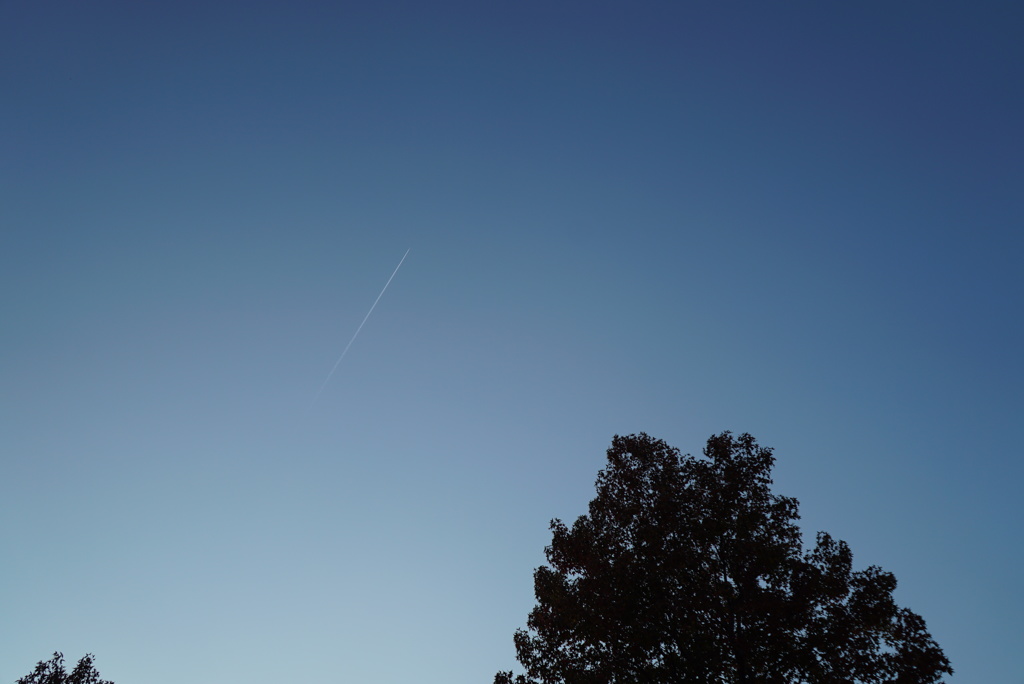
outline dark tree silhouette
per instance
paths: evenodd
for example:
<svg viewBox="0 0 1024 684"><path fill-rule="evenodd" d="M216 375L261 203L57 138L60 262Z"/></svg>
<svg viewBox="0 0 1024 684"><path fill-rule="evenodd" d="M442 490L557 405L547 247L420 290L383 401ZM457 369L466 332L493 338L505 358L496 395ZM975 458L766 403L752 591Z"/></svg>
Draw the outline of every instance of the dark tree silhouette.
<svg viewBox="0 0 1024 684"><path fill-rule="evenodd" d="M110 680L102 680L93 664L94 656L91 654L87 654L79 660L74 669L69 673L65 671L63 654L56 651L50 661L39 661L32 673L17 680L16 684L115 684Z"/></svg>
<svg viewBox="0 0 1024 684"><path fill-rule="evenodd" d="M798 521L798 501L771 493L772 450L760 447L748 433L735 438L728 432L709 438L702 458L694 458L644 434L614 438L596 483L597 495L570 529L558 519L551 521L552 541L545 551L549 565L539 567L534 575L537 604L513 640L525 674L497 673L494 684L632 684L636 683L737 684L935 684L952 671L949 661L927 631L922 617L894 603L895 576L875 566L853 572L851 551L845 543L819 532L814 550L804 552Z"/></svg>

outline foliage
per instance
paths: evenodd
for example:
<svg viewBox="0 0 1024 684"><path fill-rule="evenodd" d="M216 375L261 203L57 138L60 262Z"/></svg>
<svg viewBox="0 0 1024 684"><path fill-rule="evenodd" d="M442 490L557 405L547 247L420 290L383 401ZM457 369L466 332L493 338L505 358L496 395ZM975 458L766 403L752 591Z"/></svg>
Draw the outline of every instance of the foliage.
<svg viewBox="0 0 1024 684"><path fill-rule="evenodd" d="M94 655L87 654L79 660L74 669L69 673L65 670L63 653L55 652L49 661L39 661L32 673L17 680L16 684L113 684L112 681L100 679L99 673L93 665Z"/></svg>
<svg viewBox="0 0 1024 684"><path fill-rule="evenodd" d="M895 576L875 566L853 572L851 551L846 544L820 532L813 550L804 551L798 520L798 501L771 493L772 450L760 447L748 433L735 438L728 432L709 438L702 458L694 458L644 434L614 438L596 483L597 495L570 529L558 519L551 521L552 542L545 550L548 565L537 568L534 577L537 604L528 617L528 630L517 630L514 641L525 675L498 672L494 684L584 684L667 683L792 684L845 683L934 684L952 672L949 661L927 631L922 617L894 603Z"/></svg>

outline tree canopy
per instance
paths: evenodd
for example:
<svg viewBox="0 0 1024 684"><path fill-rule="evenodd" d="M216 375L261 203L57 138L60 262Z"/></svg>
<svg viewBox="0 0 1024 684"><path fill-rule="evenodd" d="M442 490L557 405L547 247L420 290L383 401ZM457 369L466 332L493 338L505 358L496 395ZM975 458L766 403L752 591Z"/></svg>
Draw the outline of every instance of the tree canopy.
<svg viewBox="0 0 1024 684"><path fill-rule="evenodd" d="M62 653L56 651L50 661L39 661L33 672L17 680L16 684L115 684L111 681L101 679L93 663L95 657L91 654L87 654L80 659L74 669L69 674L64 667L64 657Z"/></svg>
<svg viewBox="0 0 1024 684"><path fill-rule="evenodd" d="M759 446L753 437L726 432L709 438L702 458L689 456L645 434L614 438L587 512L570 527L556 519L551 522L552 542L545 550L547 563L533 574L537 604L514 638L518 659L526 673L498 672L494 684L758 683L763 684L934 684L953 671L947 658L927 630L923 618L893 601L896 577L876 566L854 571L848 544L819 532L813 549L804 550L796 499L772 493L773 450Z"/></svg>

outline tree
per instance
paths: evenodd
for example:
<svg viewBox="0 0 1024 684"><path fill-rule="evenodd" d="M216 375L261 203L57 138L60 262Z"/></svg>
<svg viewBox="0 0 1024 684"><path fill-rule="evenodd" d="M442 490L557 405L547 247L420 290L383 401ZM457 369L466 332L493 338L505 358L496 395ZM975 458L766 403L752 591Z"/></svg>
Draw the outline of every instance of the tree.
<svg viewBox="0 0 1024 684"><path fill-rule="evenodd" d="M587 514L579 517L570 529L558 519L551 521L552 543L544 550L548 562L533 574L537 604L514 638L518 659L526 674L497 673L494 684L624 684L628 683L745 684L935 684L952 671L949 661L930 635L921 616L894 603L895 576L875 566L853 572L850 547L821 532L813 549L805 552L797 522L798 501L771 493L772 450L760 447L751 435L724 433L709 438L702 458L694 458L644 434L614 438Z"/></svg>
<svg viewBox="0 0 1024 684"><path fill-rule="evenodd" d="M93 664L94 658L93 654L87 654L80 659L71 673L66 672L64 665L64 657L62 653L56 651L50 661L39 661L32 673L17 680L16 684L115 684L111 681L100 679L100 675Z"/></svg>

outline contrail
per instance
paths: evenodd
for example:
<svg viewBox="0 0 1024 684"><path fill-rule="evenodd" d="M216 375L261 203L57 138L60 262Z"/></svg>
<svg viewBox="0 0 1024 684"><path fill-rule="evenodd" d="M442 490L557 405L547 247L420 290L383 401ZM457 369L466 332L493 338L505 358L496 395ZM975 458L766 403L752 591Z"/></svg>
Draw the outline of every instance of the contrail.
<svg viewBox="0 0 1024 684"><path fill-rule="evenodd" d="M390 283L397 273L409 252L411 248L406 250L406 252L378 296L339 357L310 404L310 409L314 405L353 343L385 292Z"/></svg>

